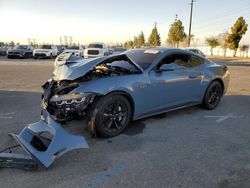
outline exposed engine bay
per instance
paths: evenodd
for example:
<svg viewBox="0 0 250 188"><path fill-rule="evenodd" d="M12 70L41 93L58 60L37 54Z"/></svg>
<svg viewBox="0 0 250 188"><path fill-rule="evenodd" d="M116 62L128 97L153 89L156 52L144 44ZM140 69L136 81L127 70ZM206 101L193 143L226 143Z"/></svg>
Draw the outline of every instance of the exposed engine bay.
<svg viewBox="0 0 250 188"><path fill-rule="evenodd" d="M97 78L97 79L100 78L108 77L117 76L128 74L132 73L131 72L130 70L120 67L116 67L103 64L104 65L99 65L94 68L94 70L92 70L84 76L87 80L91 80Z"/></svg>
<svg viewBox="0 0 250 188"><path fill-rule="evenodd" d="M77 79L75 80L78 81L90 81L90 80L102 78L115 76L119 76L131 74L136 74L141 73L139 69L133 65L132 64L129 59L125 56L122 56L118 58L111 58L96 66L85 75L84 76Z"/></svg>
<svg viewBox="0 0 250 188"><path fill-rule="evenodd" d="M83 118L87 115L85 111L89 104L93 103L94 99L99 94L93 93L75 93L72 91L85 82L110 77L127 75L134 74L138 74L142 72L131 62L131 60L125 55L113 57L108 58L95 66L87 72L79 77L73 80L58 80L52 79L47 82L42 86L44 93L42 103L43 108L47 110L57 121L62 122L71 120L76 119ZM60 66L74 66L78 63L68 60L65 64ZM62 70L57 70L56 74L62 74Z"/></svg>

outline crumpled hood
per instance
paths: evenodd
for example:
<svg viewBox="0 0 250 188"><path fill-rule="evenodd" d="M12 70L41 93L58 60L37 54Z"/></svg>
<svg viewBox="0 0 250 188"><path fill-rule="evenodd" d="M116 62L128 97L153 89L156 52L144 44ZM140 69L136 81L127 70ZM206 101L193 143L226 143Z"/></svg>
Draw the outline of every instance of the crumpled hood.
<svg viewBox="0 0 250 188"><path fill-rule="evenodd" d="M74 80L85 75L87 73L95 66L99 64L105 57L92 59L85 59L75 60L71 60L71 55L73 54L68 53L59 56L56 58L54 66L53 79L57 81L64 80Z"/></svg>

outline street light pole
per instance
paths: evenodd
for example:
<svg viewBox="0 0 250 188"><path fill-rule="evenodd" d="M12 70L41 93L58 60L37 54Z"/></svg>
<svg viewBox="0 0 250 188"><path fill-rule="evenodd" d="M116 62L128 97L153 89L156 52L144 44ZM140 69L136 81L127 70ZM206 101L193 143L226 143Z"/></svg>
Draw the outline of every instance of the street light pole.
<svg viewBox="0 0 250 188"><path fill-rule="evenodd" d="M193 7L194 0L191 0L191 4L189 5L191 5L190 14L190 18L189 29L188 42L188 47L190 47L191 39L191 34L192 28L191 30L192 25L192 21Z"/></svg>

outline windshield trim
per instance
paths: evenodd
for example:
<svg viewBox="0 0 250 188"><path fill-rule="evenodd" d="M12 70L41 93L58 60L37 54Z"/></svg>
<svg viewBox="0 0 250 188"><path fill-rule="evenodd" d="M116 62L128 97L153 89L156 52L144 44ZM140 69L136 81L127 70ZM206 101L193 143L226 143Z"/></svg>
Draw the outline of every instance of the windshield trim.
<svg viewBox="0 0 250 188"><path fill-rule="evenodd" d="M135 61L134 63L134 59L133 61L127 54L123 54L126 55L127 58L138 68L139 68L139 69L143 74L144 71L141 66L139 66Z"/></svg>

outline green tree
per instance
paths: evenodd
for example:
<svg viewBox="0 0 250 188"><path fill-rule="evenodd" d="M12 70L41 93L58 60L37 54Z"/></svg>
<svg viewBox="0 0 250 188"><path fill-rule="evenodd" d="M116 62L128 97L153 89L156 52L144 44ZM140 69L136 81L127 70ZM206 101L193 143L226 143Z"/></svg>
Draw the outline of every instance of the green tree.
<svg viewBox="0 0 250 188"><path fill-rule="evenodd" d="M183 41L184 41L184 40L187 36L185 32L184 31L184 27L181 20L177 19L171 24L168 34L167 43L171 45L171 46L178 47L179 47L179 43Z"/></svg>
<svg viewBox="0 0 250 188"><path fill-rule="evenodd" d="M138 37L135 36L133 42L133 46L135 47L139 47L139 42Z"/></svg>
<svg viewBox="0 0 250 188"><path fill-rule="evenodd" d="M213 54L213 48L217 47L219 44L218 39L214 37L209 37L211 38L207 38L206 41L208 45L209 45L211 49L210 48L211 54L212 56Z"/></svg>
<svg viewBox="0 0 250 188"><path fill-rule="evenodd" d="M11 41L7 44L10 46L15 46L15 45L14 41Z"/></svg>
<svg viewBox="0 0 250 188"><path fill-rule="evenodd" d="M123 47L127 49L128 43L129 42L124 42Z"/></svg>
<svg viewBox="0 0 250 188"><path fill-rule="evenodd" d="M148 42L150 46L160 46L161 44L160 34L159 34L157 29L157 25L155 24L154 28L153 28L151 33L148 39Z"/></svg>
<svg viewBox="0 0 250 188"><path fill-rule="evenodd" d="M132 40L128 40L130 41L125 42L123 46L127 49L132 49L134 46L134 44Z"/></svg>
<svg viewBox="0 0 250 188"><path fill-rule="evenodd" d="M145 46L145 37L143 32L141 30L141 32L138 36L138 44L140 47Z"/></svg>
<svg viewBox="0 0 250 188"><path fill-rule="evenodd" d="M236 53L239 46L240 40L241 40L243 36L246 32L248 28L248 23L247 25L243 17L239 17L232 28L231 27L231 32L228 37L227 39L228 45L229 43L229 48L232 50L234 50L234 58L236 55Z"/></svg>

